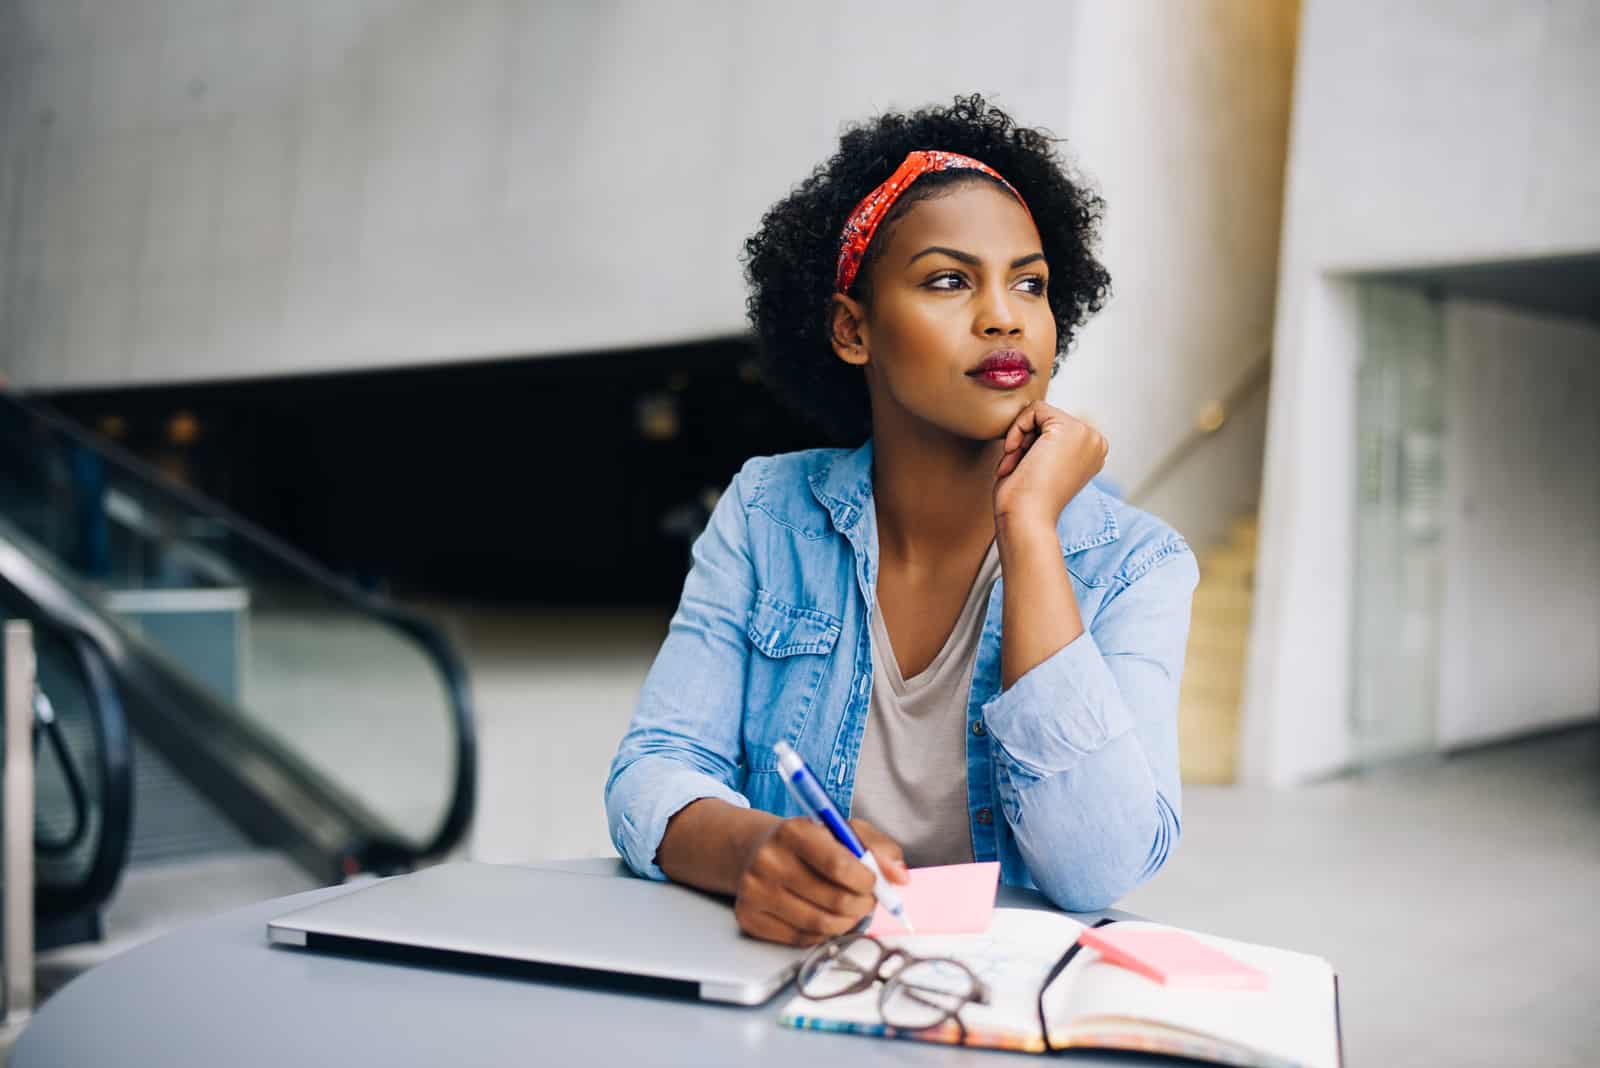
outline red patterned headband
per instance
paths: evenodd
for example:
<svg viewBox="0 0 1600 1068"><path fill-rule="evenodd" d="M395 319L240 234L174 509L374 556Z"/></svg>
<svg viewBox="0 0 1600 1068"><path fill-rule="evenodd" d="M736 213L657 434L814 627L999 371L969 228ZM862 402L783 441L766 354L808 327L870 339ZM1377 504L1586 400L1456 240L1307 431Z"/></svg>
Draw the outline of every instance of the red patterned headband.
<svg viewBox="0 0 1600 1068"><path fill-rule="evenodd" d="M862 199L849 216L843 228L836 272L835 292L846 293L852 285L866 251L879 225L905 190L917 179L925 174L954 169L975 170L997 180L1014 196L1027 212L1027 205L1015 188L994 170L976 159L952 152L932 150L918 150L910 153L891 176Z"/></svg>

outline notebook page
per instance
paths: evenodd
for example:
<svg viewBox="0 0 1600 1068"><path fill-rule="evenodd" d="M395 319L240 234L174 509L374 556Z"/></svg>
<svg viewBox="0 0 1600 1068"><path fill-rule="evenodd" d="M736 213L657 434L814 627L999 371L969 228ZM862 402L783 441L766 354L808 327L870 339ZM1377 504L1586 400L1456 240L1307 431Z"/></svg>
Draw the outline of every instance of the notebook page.
<svg viewBox="0 0 1600 1068"><path fill-rule="evenodd" d="M1132 971L1104 962L1094 950L1084 949L1051 990L1049 1010L1052 1020L1071 1021L1059 1032L1051 1030L1066 1043L1076 1034L1080 1040L1118 1019L1146 1021L1235 1044L1263 1055L1252 1059L1261 1064L1276 1062L1323 1068L1336 1068L1338 1057L1332 969L1326 961L1314 956L1191 932L1196 938L1269 974L1270 986L1264 991L1169 988ZM1161 925L1128 923L1129 926L1157 928Z"/></svg>
<svg viewBox="0 0 1600 1068"><path fill-rule="evenodd" d="M1042 1049L1037 1014L1037 993L1045 975L1081 932L1083 926L1065 915L1040 910L996 908L989 929L985 934L884 937L882 943L922 957L950 957L962 961L991 989L990 1005L970 1005L960 1013L974 1044L1020 1049ZM858 994L816 1001L798 995L785 1005L779 1021L786 1025L877 1032L883 1023L878 1009L879 985ZM957 1041L953 1026L948 1037L924 1036L934 1040Z"/></svg>

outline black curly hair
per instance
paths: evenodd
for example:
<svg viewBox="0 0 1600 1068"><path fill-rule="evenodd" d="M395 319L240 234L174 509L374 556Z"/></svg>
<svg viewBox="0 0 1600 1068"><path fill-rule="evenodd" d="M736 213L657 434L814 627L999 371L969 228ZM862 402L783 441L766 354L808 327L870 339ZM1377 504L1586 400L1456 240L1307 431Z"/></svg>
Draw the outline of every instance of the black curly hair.
<svg viewBox="0 0 1600 1068"><path fill-rule="evenodd" d="M871 432L869 401L861 369L838 359L831 347L828 319L841 233L846 217L866 194L889 177L910 152L924 148L951 151L978 159L1006 178L1022 197L1037 224L1051 275L1048 300L1057 324L1057 368L1082 322L1102 307L1109 293L1110 277L1094 254L1104 202L1070 171L1055 149L1058 141L1045 130L1020 127L1003 111L976 94L956 97L949 107L929 107L909 113L887 113L844 130L838 151L764 215L760 227L744 244L745 273L750 287L746 311L759 341L764 377L795 410L843 441L860 442ZM946 171L921 177L895 204L870 245L849 295L870 301L865 279L891 225L915 203L961 182L994 181L978 172Z"/></svg>

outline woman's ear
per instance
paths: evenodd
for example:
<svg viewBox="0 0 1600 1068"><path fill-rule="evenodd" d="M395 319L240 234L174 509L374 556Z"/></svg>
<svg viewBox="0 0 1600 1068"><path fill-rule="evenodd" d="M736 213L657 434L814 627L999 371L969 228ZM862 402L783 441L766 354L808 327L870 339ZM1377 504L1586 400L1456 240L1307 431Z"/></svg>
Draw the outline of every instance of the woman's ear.
<svg viewBox="0 0 1600 1068"><path fill-rule="evenodd" d="M856 366L864 366L868 361L868 353L864 309L860 302L846 295L834 294L829 310L829 337L835 353L841 360Z"/></svg>

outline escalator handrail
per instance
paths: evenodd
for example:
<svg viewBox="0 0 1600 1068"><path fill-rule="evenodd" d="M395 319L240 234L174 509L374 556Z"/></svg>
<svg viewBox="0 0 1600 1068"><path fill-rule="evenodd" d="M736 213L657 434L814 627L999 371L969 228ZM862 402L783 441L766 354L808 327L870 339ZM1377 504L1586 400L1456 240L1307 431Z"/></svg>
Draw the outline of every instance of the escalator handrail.
<svg viewBox="0 0 1600 1068"><path fill-rule="evenodd" d="M368 808L191 677L163 653L83 598L81 592L0 518L0 584L38 611L87 635L108 661L129 722L253 841L283 849L315 877L335 881L378 860L386 870L412 865L420 854L416 848L394 840ZM358 868L346 867L353 858Z"/></svg>
<svg viewBox="0 0 1600 1068"><path fill-rule="evenodd" d="M39 615L32 619L36 633L47 628L63 637L76 661L80 677L87 689L99 757L94 773L100 779L98 835L87 873L74 887L53 886L35 899L40 914L67 915L98 908L111 898L126 865L131 844L133 803L132 740L111 664L93 637L31 600Z"/></svg>
<svg viewBox="0 0 1600 1068"><path fill-rule="evenodd" d="M422 858L440 856L459 842L471 823L476 797L476 730L466 666L452 644L431 620L354 584L280 538L242 516L173 479L115 443L94 435L39 399L22 397L14 388L0 387L0 404L9 405L26 418L37 420L59 435L115 464L144 486L184 508L224 525L233 534L360 612L386 622L414 640L440 671L455 730L455 780L447 810L435 834L417 851Z"/></svg>
<svg viewBox="0 0 1600 1068"><path fill-rule="evenodd" d="M255 725L151 646L85 598L70 577L0 518L0 585L45 617L88 636L109 665L129 723L137 726L167 758L185 767L189 779L254 840L284 849L315 877L334 881L360 870L403 870L425 855L417 846L397 841L369 807Z"/></svg>
<svg viewBox="0 0 1600 1068"><path fill-rule="evenodd" d="M133 809L132 742L127 720L114 682L111 665L93 640L79 630L64 628L92 694L100 745L101 819L94 861L76 893L54 894L49 906L51 912L70 913L99 906L111 897L126 866L131 846Z"/></svg>

